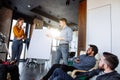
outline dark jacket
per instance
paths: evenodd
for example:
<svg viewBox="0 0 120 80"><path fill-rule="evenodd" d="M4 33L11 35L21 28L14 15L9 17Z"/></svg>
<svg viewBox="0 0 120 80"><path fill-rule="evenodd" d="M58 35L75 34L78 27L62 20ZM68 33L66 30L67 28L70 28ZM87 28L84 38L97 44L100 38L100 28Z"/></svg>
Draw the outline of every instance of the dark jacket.
<svg viewBox="0 0 120 80"><path fill-rule="evenodd" d="M7 68L6 67L8 66L1 64L0 65L0 80L8 80L6 79L7 77Z"/></svg>
<svg viewBox="0 0 120 80"><path fill-rule="evenodd" d="M118 73L116 72L118 71L112 71L114 72L104 74L99 76L99 74L99 73L104 70L97 69L95 70L94 70L87 72L82 72L78 74L76 79L74 80L79 80L80 77L83 76L81 77L85 76L85 80L88 80L92 77L96 75L98 75L98 78L97 76L96 80L120 80L120 74Z"/></svg>
<svg viewBox="0 0 120 80"><path fill-rule="evenodd" d="M96 80L120 80L120 74L118 73L116 72L118 71L112 71L114 72L104 74L97 77Z"/></svg>

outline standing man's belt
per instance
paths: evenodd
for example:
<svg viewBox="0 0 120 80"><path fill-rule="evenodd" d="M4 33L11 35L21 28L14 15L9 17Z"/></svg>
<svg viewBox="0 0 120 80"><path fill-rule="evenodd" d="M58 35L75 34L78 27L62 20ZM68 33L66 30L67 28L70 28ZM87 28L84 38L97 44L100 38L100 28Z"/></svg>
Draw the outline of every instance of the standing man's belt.
<svg viewBox="0 0 120 80"><path fill-rule="evenodd" d="M70 45L66 43L62 44L58 44L61 45Z"/></svg>

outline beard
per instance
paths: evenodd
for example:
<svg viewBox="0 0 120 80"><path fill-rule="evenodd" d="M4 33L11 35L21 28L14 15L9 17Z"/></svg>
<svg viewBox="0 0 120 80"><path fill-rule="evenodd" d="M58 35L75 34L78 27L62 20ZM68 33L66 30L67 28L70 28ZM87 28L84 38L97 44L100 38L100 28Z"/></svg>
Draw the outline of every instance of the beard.
<svg viewBox="0 0 120 80"><path fill-rule="evenodd" d="M86 56L89 56L88 52L87 54L86 52Z"/></svg>
<svg viewBox="0 0 120 80"><path fill-rule="evenodd" d="M86 51L86 55L88 56L92 53L87 52Z"/></svg>
<svg viewBox="0 0 120 80"><path fill-rule="evenodd" d="M104 70L104 64L97 66L100 68L98 69Z"/></svg>

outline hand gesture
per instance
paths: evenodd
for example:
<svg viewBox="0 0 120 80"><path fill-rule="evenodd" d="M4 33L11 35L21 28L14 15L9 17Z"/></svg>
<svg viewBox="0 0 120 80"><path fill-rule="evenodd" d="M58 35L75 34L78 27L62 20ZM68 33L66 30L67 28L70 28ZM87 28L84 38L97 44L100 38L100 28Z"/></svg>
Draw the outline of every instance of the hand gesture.
<svg viewBox="0 0 120 80"><path fill-rule="evenodd" d="M75 58L74 61L75 63L79 64L80 63L80 59L79 58Z"/></svg>

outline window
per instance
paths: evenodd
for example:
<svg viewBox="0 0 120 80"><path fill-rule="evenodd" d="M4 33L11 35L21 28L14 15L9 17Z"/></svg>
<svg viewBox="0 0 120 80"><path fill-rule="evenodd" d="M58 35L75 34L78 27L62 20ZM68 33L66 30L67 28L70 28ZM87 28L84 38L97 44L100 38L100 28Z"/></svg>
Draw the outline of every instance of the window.
<svg viewBox="0 0 120 80"><path fill-rule="evenodd" d="M16 24L17 20L13 19L12 24L12 26L10 35L9 48L8 46L9 50L10 55L9 53L7 59L10 59L11 57L12 49L12 45L14 37L13 30L13 26ZM24 59L25 57L26 48L26 44L24 43L23 42L23 47L20 59ZM24 21L23 26L26 26L26 23ZM25 31L25 30L24 29L24 31Z"/></svg>

